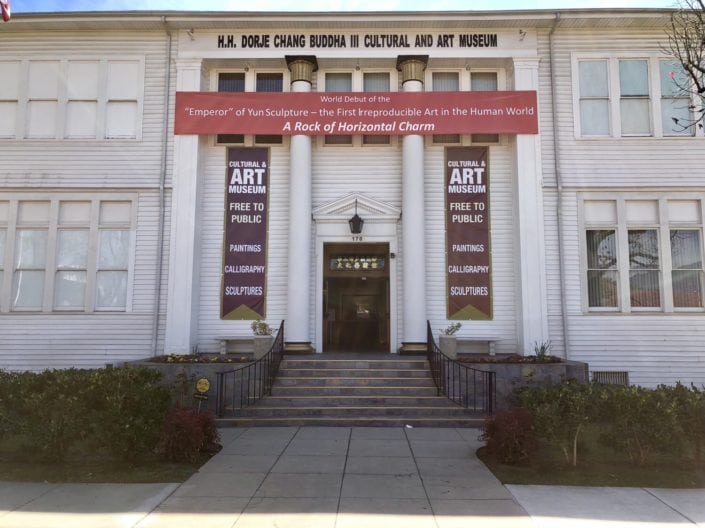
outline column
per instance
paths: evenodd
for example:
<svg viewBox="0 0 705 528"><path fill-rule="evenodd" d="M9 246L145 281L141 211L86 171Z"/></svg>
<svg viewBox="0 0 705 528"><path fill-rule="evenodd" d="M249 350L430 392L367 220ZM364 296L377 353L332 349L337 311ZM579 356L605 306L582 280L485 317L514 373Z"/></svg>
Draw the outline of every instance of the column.
<svg viewBox="0 0 705 528"><path fill-rule="evenodd" d="M290 142L288 268L287 299L287 314L285 326L286 344L286 351L290 353L303 353L312 352L310 335L311 327L311 305L310 301L312 266L311 262L312 242L312 148L311 137L306 135L292 135ZM313 72L318 68L315 56L292 56L286 58L291 75L291 92L310 92Z"/></svg>
<svg viewBox="0 0 705 528"><path fill-rule="evenodd" d="M547 307L543 200L540 139L539 135L518 134L516 140L515 209L515 229L520 271L517 293L520 298L518 320L519 352L525 355L534 354L534 345L549 341ZM538 90L538 59L514 59L514 89L519 90Z"/></svg>
<svg viewBox="0 0 705 528"><path fill-rule="evenodd" d="M172 174L173 188L172 193L170 247L165 345L165 354L189 354L198 341L199 261L197 220L200 200L199 161L199 135L176 135L174 139L173 168ZM176 90L181 91L201 91L201 60L176 60Z"/></svg>
<svg viewBox="0 0 705 528"><path fill-rule="evenodd" d="M418 353L426 350L426 310L425 231L424 180L424 140L422 135L405 135L402 140L402 255L403 263L402 288L403 332L401 353ZM397 67L402 73L402 88L404 92L423 92L425 66L428 58L424 56L398 56Z"/></svg>

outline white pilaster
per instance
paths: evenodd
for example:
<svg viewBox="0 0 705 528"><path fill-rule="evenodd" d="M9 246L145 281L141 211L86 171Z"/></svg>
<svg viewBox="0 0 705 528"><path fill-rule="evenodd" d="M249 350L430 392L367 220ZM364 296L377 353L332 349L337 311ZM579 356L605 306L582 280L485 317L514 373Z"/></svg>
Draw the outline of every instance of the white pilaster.
<svg viewBox="0 0 705 528"><path fill-rule="evenodd" d="M540 139L538 135L518 134L516 138L516 161L515 190L516 215L515 220L519 265L519 281L517 294L520 298L518 305L520 311L517 315L520 353L526 355L534 353L534 346L549 340L547 308L543 200ZM514 59L514 86L516 90L538 90L538 59Z"/></svg>
<svg viewBox="0 0 705 528"><path fill-rule="evenodd" d="M176 135L174 139L174 162L172 174L173 183L171 212L170 253L165 344L165 354L189 354L198 341L198 318L199 286L198 277L199 273L197 220L200 203L199 159L199 135ZM201 91L201 60L177 60L176 87L177 91Z"/></svg>
<svg viewBox="0 0 705 528"><path fill-rule="evenodd" d="M403 343L426 343L426 309L425 230L424 181L424 141L422 135L406 135L402 141L402 246L403 270L402 282L403 286ZM408 92L416 92L423 91L423 83L416 79L408 79L403 84L403 91Z"/></svg>
<svg viewBox="0 0 705 528"><path fill-rule="evenodd" d="M310 343L310 285L312 270L311 264L312 198L312 145L310 136L300 135L293 135L290 142L289 227L286 341L294 343ZM310 92L311 82L304 80L295 80L291 85L291 92Z"/></svg>

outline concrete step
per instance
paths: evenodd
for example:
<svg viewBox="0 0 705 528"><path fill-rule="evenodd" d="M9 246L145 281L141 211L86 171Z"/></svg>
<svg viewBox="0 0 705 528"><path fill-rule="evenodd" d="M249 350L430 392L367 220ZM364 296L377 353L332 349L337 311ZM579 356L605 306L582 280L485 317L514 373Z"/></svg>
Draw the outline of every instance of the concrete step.
<svg viewBox="0 0 705 528"><path fill-rule="evenodd" d="M326 406L293 407L289 406L269 406L269 400L265 400L258 405L242 409L237 412L238 417L256 418L261 417L286 417L290 418L305 417L316 417L341 418L352 417L356 418L390 416L398 418L431 418L435 419L446 418L461 418L467 415L466 409L458 406L449 407L436 405L426 406L395 406L391 405L379 406L360 405L356 406L350 405L336 407Z"/></svg>
<svg viewBox="0 0 705 528"><path fill-rule="evenodd" d="M283 376L278 376L275 382L275 386L280 387L305 386L308 387L357 387L361 386L372 387L399 386L433 387L435 391L435 384L430 376L426 375L422 377L391 377L389 378L377 377L366 378L362 377L332 377L310 376L303 377Z"/></svg>
<svg viewBox="0 0 705 528"><path fill-rule="evenodd" d="M271 407L332 407L355 406L365 406L370 407L377 406L414 407L412 406L443 407L451 404L447 398L438 396L434 394L426 396L405 396L379 395L335 396L302 395L292 396L279 396L275 395L269 396L262 402Z"/></svg>
<svg viewBox="0 0 705 528"><path fill-rule="evenodd" d="M480 428L484 422L484 417L477 415L467 415L462 417L441 417L437 418L427 417L387 416L341 417L318 416L282 417L264 417L258 418L250 417L224 418L216 420L218 427L290 427L313 426L362 427L425 427L452 428Z"/></svg>
<svg viewBox="0 0 705 528"><path fill-rule="evenodd" d="M316 397L349 396L381 397L388 396L429 397L433 397L438 396L436 387L410 386L349 386L341 387L319 386L281 386L275 385L272 389L272 396L286 396L290 397L295 396Z"/></svg>
<svg viewBox="0 0 705 528"><path fill-rule="evenodd" d="M422 369L396 369L392 368L384 369L358 368L298 368L280 367L277 378L296 377L348 377L381 378L399 377L410 378L430 378L430 371Z"/></svg>
<svg viewBox="0 0 705 528"><path fill-rule="evenodd" d="M426 358L418 359L407 359L409 358L391 360L379 359L364 360L360 359L293 359L287 358L282 361L281 368L290 369L326 369L347 370L351 369L396 370L402 370L413 369L422 370L426 369L428 364Z"/></svg>

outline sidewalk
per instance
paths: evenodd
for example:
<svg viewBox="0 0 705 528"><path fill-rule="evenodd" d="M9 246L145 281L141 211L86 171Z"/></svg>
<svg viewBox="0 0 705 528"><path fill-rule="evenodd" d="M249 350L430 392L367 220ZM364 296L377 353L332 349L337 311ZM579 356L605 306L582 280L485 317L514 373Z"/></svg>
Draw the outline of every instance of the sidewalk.
<svg viewBox="0 0 705 528"><path fill-rule="evenodd" d="M540 486L502 486L473 454L479 445L477 429L397 428L291 428L238 428L221 430L224 449L181 486L173 484L135 485L28 484L0 483L0 528L52 528L56 527L127 528L243 528L258 527L299 528L383 528L552 527L630 527L642 523L649 526L705 526L705 490L649 490L622 488L579 488Z"/></svg>

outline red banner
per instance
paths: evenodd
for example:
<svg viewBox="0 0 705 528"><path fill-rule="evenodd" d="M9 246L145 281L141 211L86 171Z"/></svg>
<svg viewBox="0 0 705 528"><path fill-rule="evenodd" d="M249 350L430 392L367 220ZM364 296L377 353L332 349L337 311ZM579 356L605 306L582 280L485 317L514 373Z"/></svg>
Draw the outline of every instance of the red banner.
<svg viewBox="0 0 705 528"><path fill-rule="evenodd" d="M357 134L374 135L504 133L515 134L538 134L537 102L536 91L494 91L490 92L388 92L378 93L356 92L349 93L327 92L282 93L248 92L176 92L175 134L343 135Z"/></svg>
<svg viewBox="0 0 705 528"><path fill-rule="evenodd" d="M226 176L225 220L221 315L221 319L258 319L266 317L266 274L269 174L269 151L265 148L228 148Z"/></svg>
<svg viewBox="0 0 705 528"><path fill-rule="evenodd" d="M484 147L447 147L445 158L446 234L447 294L447 318L453 320L492 320L491 264L490 237L489 185L489 170L488 149Z"/></svg>

